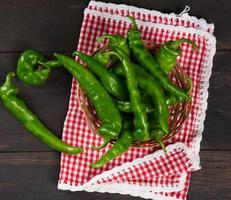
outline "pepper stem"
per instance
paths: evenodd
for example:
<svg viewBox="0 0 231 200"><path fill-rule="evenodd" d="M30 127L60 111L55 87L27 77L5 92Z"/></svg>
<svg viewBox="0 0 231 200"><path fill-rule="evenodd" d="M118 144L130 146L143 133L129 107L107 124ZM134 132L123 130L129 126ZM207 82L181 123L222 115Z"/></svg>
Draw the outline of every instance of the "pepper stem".
<svg viewBox="0 0 231 200"><path fill-rule="evenodd" d="M5 83L7 85L11 85L12 84L12 80L15 76L15 73L13 72L9 72L7 75Z"/></svg>
<svg viewBox="0 0 231 200"><path fill-rule="evenodd" d="M0 88L0 95L16 95L19 91L19 89L12 83L12 79L15 77L15 73L13 72L9 72L6 77L6 81L5 82Z"/></svg>
<svg viewBox="0 0 231 200"><path fill-rule="evenodd" d="M62 66L60 62L56 60L51 60L45 63L48 67L52 68L61 67Z"/></svg>
<svg viewBox="0 0 231 200"><path fill-rule="evenodd" d="M165 153L167 153L166 147L165 146L163 142L159 139L155 138L155 139L158 143Z"/></svg>
<svg viewBox="0 0 231 200"><path fill-rule="evenodd" d="M111 139L111 137L109 136L105 136L104 139L103 143L99 146L92 146L91 148L94 150L99 150L107 146L107 145Z"/></svg>
<svg viewBox="0 0 231 200"><path fill-rule="evenodd" d="M182 38L171 42L169 45L169 47L174 49L178 49L181 43L185 42L191 44L194 50L198 49L198 47L195 42L188 39Z"/></svg>
<svg viewBox="0 0 231 200"><path fill-rule="evenodd" d="M106 54L111 55L113 55L117 57L121 60L123 60L122 56L118 53L114 51L109 51L107 52L106 53Z"/></svg>
<svg viewBox="0 0 231 200"><path fill-rule="evenodd" d="M107 35L104 35L98 38L96 41L99 43L103 42L103 40L108 39L110 40L115 39L113 35L105 34Z"/></svg>
<svg viewBox="0 0 231 200"><path fill-rule="evenodd" d="M46 68L50 68L46 63L39 61L38 60L38 64L39 64L45 67Z"/></svg>
<svg viewBox="0 0 231 200"><path fill-rule="evenodd" d="M138 30L138 28L137 24L135 20L132 16L128 16L129 20L130 19L132 23L132 29L137 30Z"/></svg>

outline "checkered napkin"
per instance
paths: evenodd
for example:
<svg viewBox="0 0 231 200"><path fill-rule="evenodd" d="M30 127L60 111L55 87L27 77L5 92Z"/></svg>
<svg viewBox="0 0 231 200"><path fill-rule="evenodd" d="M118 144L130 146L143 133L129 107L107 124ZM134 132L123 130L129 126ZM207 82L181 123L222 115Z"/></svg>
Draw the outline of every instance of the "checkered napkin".
<svg viewBox="0 0 231 200"><path fill-rule="evenodd" d="M186 195L188 190L191 171L200 169L199 158L199 153L201 137L207 104L208 88L208 82L211 72L213 58L215 51L215 45L216 41L213 32L214 28L213 24L207 24L205 20L190 16L184 12L179 15L173 14L164 14L159 12L142 9L131 6L91 1L85 11L78 44L78 50L90 55L103 44L97 44L96 39L105 33L126 35L127 31L131 25L130 21L125 17L128 15L135 17L142 33L142 38L157 44L161 44L169 40L174 40L180 38L187 38L196 42L199 48L195 53L189 44L184 43L182 46L183 51L178 60L186 73L193 81L192 102L192 109L190 114L182 129L167 145L167 153L165 154L161 149L153 148L132 148L127 152L110 162L106 165L99 169L92 169L89 164L99 159L111 146L99 151L90 150L92 145L101 145L102 139L89 128L77 100L77 81L73 79L69 107L64 125L63 134L63 140L72 145L83 147L85 153L78 155L71 155L61 154L60 175L58 186L59 189L75 191L104 192L126 194L146 198L162 200L181 200L186 199Z"/></svg>

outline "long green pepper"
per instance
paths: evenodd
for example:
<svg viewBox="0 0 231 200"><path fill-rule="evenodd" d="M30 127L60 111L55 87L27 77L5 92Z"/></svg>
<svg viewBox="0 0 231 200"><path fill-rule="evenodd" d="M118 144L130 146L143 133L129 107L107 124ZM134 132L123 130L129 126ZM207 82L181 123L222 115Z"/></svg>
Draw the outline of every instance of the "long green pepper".
<svg viewBox="0 0 231 200"><path fill-rule="evenodd" d="M86 94L94 106L98 116L101 122L101 125L98 131L100 135L104 138L104 143L106 144L112 139L116 139L121 131L122 125L122 120L119 112L110 96L101 84L95 77L95 76L88 71L81 65L71 58L67 56L60 54L55 53L55 56L60 63L77 79L80 86Z"/></svg>
<svg viewBox="0 0 231 200"><path fill-rule="evenodd" d="M189 97L185 91L180 88L179 88L172 83L165 72L162 70L160 66L156 60L149 51L145 47L143 42L141 38L141 34L134 19L135 18L129 17L131 19L133 26L128 32L128 37L129 45L134 55L135 59L137 59L141 66L142 66L153 74L153 75L160 83L164 88L165 89L171 93L177 96L180 96L186 99L189 99Z"/></svg>
<svg viewBox="0 0 231 200"><path fill-rule="evenodd" d="M103 85L108 92L118 99L122 100L126 99L126 88L122 82L118 77L108 70L100 63L92 57L85 54L81 52L77 51L73 53L73 54L83 60L87 65L100 80Z"/></svg>
<svg viewBox="0 0 231 200"><path fill-rule="evenodd" d="M97 168L101 167L105 164L109 162L111 160L115 158L121 154L127 151L131 145L133 137L132 134L132 132L127 130L123 130L121 133L120 137L117 140L111 149L110 149L97 161L91 164L91 165L93 168Z"/></svg>
<svg viewBox="0 0 231 200"><path fill-rule="evenodd" d="M54 135L51 131L44 126L36 115L32 112L31 112L23 101L17 97L19 90L12 82L12 78L16 75L12 72L7 75L5 83L0 87L0 98L2 102L5 107L13 116L17 118L20 123L31 133L48 146L58 151L69 154L77 154L83 152L82 148L71 146L65 143Z"/></svg>
<svg viewBox="0 0 231 200"><path fill-rule="evenodd" d="M102 36L97 39L97 43L98 42L102 43L101 42L106 39L109 39L109 45L103 48L106 50L100 51L100 50L96 52L93 56L95 59L103 65L106 66L111 65L109 64L115 60L115 59L116 58L111 55L107 54L107 51L109 51L111 47L118 47L122 49L124 51L129 55L130 55L130 50L129 48L127 39L121 35L117 34L118 35L113 35L107 34Z"/></svg>
<svg viewBox="0 0 231 200"><path fill-rule="evenodd" d="M157 81L142 68L137 65L133 63L133 66L135 71L136 77L138 84L152 99L154 106L155 104L156 111L158 114L158 124L160 124L160 126L165 133L168 133L168 107L167 107L165 98L164 93L162 89L159 85ZM118 64L115 68L117 74L120 73L124 74L122 66L122 64ZM145 108L149 110L150 106L149 106Z"/></svg>
<svg viewBox="0 0 231 200"><path fill-rule="evenodd" d="M134 135L137 140L144 141L148 139L149 137L148 124L148 120L147 115L144 104L143 105L142 100L140 92L138 88L134 67L133 63L131 62L129 56L126 52L121 49L117 47L113 47L114 51L111 51L107 53L118 57L123 65L123 69L126 79L130 97L131 107L135 117L134 120L134 124L135 128Z"/></svg>
<svg viewBox="0 0 231 200"><path fill-rule="evenodd" d="M166 135L161 128L160 124L158 122L158 114L157 112L153 112L149 114L149 118L150 126L149 125L150 133L150 138L157 142L164 151L166 152L166 149L164 143L162 141L163 137Z"/></svg>
<svg viewBox="0 0 231 200"><path fill-rule="evenodd" d="M102 36L97 39L98 42L101 42L106 39L109 39L109 47L117 47L121 49L127 54L128 54L129 57L130 55L130 51L127 39L121 35L113 35L107 34Z"/></svg>

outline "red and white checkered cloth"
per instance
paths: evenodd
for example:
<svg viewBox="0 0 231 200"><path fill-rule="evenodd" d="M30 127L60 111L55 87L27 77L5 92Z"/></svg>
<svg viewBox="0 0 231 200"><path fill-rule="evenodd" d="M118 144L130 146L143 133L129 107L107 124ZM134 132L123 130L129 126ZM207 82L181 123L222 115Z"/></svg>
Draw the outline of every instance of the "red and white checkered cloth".
<svg viewBox="0 0 231 200"><path fill-rule="evenodd" d="M131 25L129 20L124 16L130 15L136 18L141 31L143 39L158 44L179 38L187 38L196 42L200 49L195 53L189 44L182 44L183 51L178 61L193 81L192 104L192 111L180 132L170 141L167 147L168 153L164 154L162 150L154 148L150 149L131 148L128 152L115 159L99 169L92 169L89 164L100 158L111 146L99 151L92 151L90 146L101 144L102 139L88 127L86 121L77 101L77 81L73 79L68 113L64 124L63 135L63 140L72 145L84 147L84 153L79 155L70 155L62 154L60 168L61 166L58 188L73 191L79 191L83 190L93 192L92 191L128 194L145 198L164 200L181 200L186 199L190 179L191 171L199 169L199 153L201 136L207 103L208 89L208 82L211 72L213 58L215 51L215 45L216 41L213 32L214 28L213 24L207 24L205 20L190 16L186 13L179 16L174 14L165 14L155 11L151 11L130 6L91 1L85 11L78 46L78 50L90 55L101 46L95 40L100 36L107 33L112 34L119 34L126 35L127 31Z"/></svg>

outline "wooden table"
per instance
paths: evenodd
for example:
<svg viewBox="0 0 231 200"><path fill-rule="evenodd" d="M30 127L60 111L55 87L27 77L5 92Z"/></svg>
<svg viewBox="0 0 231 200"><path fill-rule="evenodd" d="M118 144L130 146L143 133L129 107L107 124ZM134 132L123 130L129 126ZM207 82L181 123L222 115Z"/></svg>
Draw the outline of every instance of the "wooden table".
<svg viewBox="0 0 231 200"><path fill-rule="evenodd" d="M217 38L217 52L215 56L213 70L210 83L207 115L206 117L201 150L201 160L202 170L192 173L192 178L188 196L189 200L226 200L231 199L231 139L230 135L231 125L231 41L230 35L231 31L230 21L231 17L231 3L227 0L209 0L197 1L179 0L171 1L167 0L123 1L112 1L114 2L131 4L168 13L172 12L180 13L187 4L192 8L189 14L204 18L216 25L215 34ZM19 1L13 0L1 0L0 5L0 82L2 83L8 71L15 70L16 61L20 53L27 48L36 48L49 55L53 52L71 53L76 47L84 9L89 1L59 0L23 0ZM60 154L53 151L42 144L29 134L0 104L0 200L25 200L29 199L38 200L46 200L50 199L61 200L92 199L96 200L111 199L129 200L140 199L128 196L107 194L80 192L75 193L58 191L57 186ZM63 69L54 69L46 85L38 88L27 86L17 82L21 90L20 95L28 104L33 111L38 114L48 127L60 136L67 109L72 77Z"/></svg>

